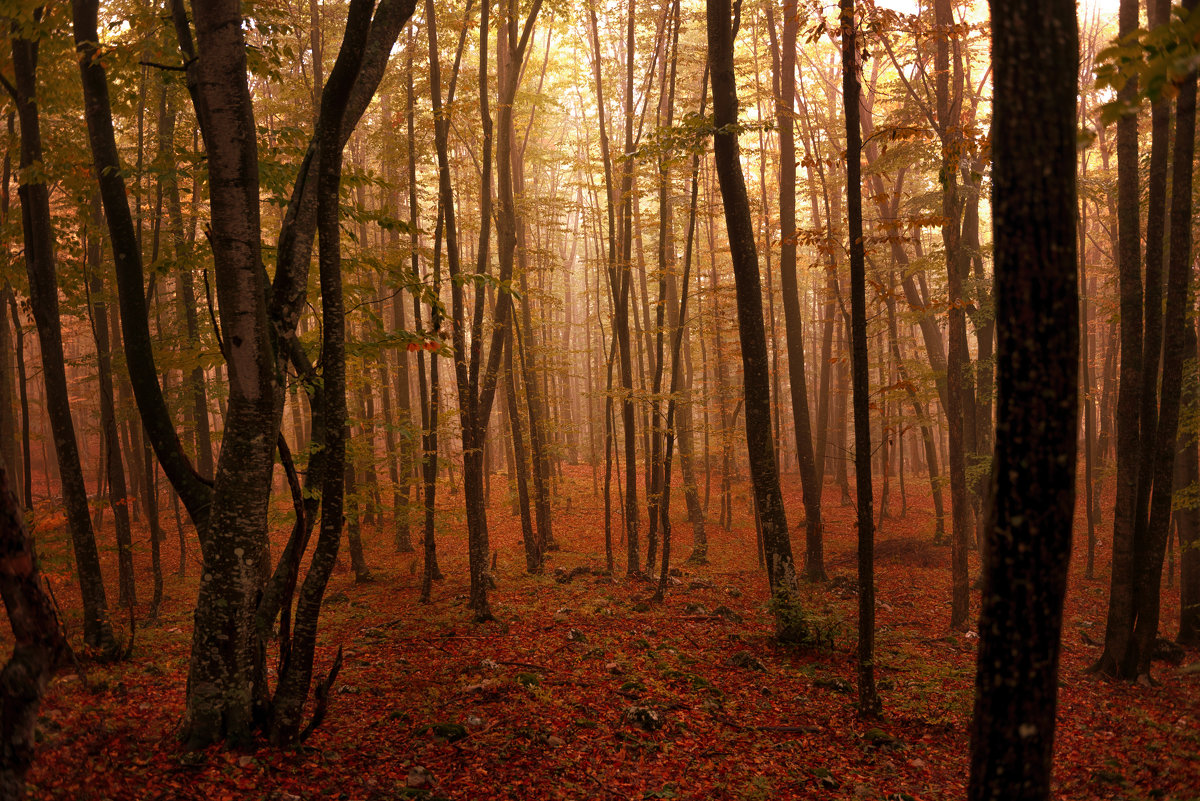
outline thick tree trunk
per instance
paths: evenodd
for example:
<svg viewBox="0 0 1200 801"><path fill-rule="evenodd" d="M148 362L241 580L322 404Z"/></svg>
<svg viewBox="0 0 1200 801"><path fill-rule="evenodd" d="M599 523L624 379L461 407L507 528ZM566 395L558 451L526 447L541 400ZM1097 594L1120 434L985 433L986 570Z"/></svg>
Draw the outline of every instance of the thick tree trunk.
<svg viewBox="0 0 1200 801"><path fill-rule="evenodd" d="M14 641L11 657L0 672L0 799L18 799L24 797L24 778L33 761L39 703L54 672L70 658L70 649L63 636L52 602L43 589L33 538L25 527L20 502L16 494L5 462L0 458L0 588Z"/></svg>
<svg viewBox="0 0 1200 801"><path fill-rule="evenodd" d="M1067 582L1076 487L1079 347L1075 177L1078 46L1075 3L1065 0L1046 2L992 3L994 102L992 143L997 341L997 431L986 532L974 717L972 727L969 799L1017 801L1049 798L1063 605Z"/></svg>
<svg viewBox="0 0 1200 801"><path fill-rule="evenodd" d="M261 661L254 622L257 598L265 572L267 511L282 404L282 390L264 302L267 286L261 259L257 142L252 104L246 80L246 49L242 27L228 22L240 18L240 8L234 0L194 6L198 58L189 66L189 79L208 156L213 257L229 384L222 446L216 471L207 526L201 525L202 581L196 606L187 705L182 735L187 748L199 748L224 738L234 743L248 740L254 720L253 706Z"/></svg>

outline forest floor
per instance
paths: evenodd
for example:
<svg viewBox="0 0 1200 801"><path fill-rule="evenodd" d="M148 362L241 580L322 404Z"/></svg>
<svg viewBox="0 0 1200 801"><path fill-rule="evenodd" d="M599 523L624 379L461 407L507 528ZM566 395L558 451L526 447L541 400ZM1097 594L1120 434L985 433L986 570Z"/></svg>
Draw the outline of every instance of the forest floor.
<svg viewBox="0 0 1200 801"><path fill-rule="evenodd" d="M323 676L340 644L346 656L324 722L301 749L183 752L175 738L183 708L198 565L193 534L185 579L174 577L178 554L172 532L164 548L168 594L157 623L139 623L131 660L111 665L85 663L86 680L67 671L53 681L40 712L37 760L29 778L30 797L38 799L363 799L422 798L771 799L775 798L944 799L965 797L977 636L949 633L949 548L932 544L933 521L927 489L916 493L910 478L907 515L900 517L897 485L877 540L878 678L885 711L881 720L863 720L854 711L855 580L853 511L831 484L825 496L828 584L803 588L804 606L832 634L832 647L803 650L775 644L744 486L735 490L735 525L730 532L709 524L709 565L686 566L693 534L682 519L674 527L674 561L683 569L662 606L645 607L650 585L624 579L624 547L617 546L618 578L584 575L565 585L554 581L554 568L603 567L603 516L593 496L591 470L576 468L559 487L555 534L563 549L550 555L546 576L525 576L518 523L500 502L490 512L491 541L498 554L497 622L473 626L466 608L465 527L455 512L462 497L445 492L438 550L446 580L435 585L433 604L418 604L418 556L391 553L391 532L368 528L364 533L375 582L357 585L347 568L336 572L327 589L316 666ZM1095 579L1084 579L1085 536L1078 532L1064 629L1054 783L1056 799L1200 799L1200 679L1194 651L1178 666L1159 662L1153 689L1108 681L1087 674L1103 637L1108 583L1106 525ZM72 634L79 636L78 605L66 537L44 509L38 548ZM140 615L150 594L148 544L139 530ZM1173 636L1177 622L1177 591L1164 595L1163 634ZM784 488L794 519L801 508L798 483ZM115 600L115 557L105 548L106 574ZM793 538L798 556L803 553L803 531Z"/></svg>

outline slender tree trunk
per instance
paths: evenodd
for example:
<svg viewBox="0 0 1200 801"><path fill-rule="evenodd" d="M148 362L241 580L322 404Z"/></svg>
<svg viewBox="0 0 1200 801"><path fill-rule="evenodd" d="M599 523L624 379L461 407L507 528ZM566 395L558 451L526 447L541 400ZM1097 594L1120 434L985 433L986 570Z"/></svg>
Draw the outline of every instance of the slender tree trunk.
<svg viewBox="0 0 1200 801"><path fill-rule="evenodd" d="M1200 506L1192 498L1175 511L1180 548L1180 616L1177 640L1181 645L1192 646L1200 643L1200 534ZM1176 459L1176 489L1180 490L1200 485L1200 441L1193 430L1180 434L1180 447ZM1197 335L1194 321L1188 323L1185 335L1185 364L1191 364L1192 375L1184 384L1187 394L1183 401L1190 414L1194 414L1199 399L1196 386Z"/></svg>
<svg viewBox="0 0 1200 801"><path fill-rule="evenodd" d="M709 48L709 63L715 126L714 157L725 213L737 293L737 316L741 342L747 446L754 497L762 527L771 590L786 596L795 591L796 579L791 546L771 433L771 408L767 345L764 326L760 277L748 197L740 163L737 129L738 104L733 54L734 32L729 0L707 0L707 28Z"/></svg>
<svg viewBox="0 0 1200 801"><path fill-rule="evenodd" d="M21 439L19 432L15 366L13 357L15 346L9 325L10 311L8 297L12 290L6 281L0 289L0 459L12 467L9 477L16 498L22 498L21 468L22 464ZM2 188L7 189L9 174L6 168ZM15 327L21 327L20 317L13 317ZM6 221L7 214L0 214L0 222ZM9 159L5 156L5 166Z"/></svg>
<svg viewBox="0 0 1200 801"><path fill-rule="evenodd" d="M1132 653L1136 510L1138 487L1139 442L1143 434L1139 418L1142 402L1143 291L1141 274L1137 115L1131 112L1117 121L1117 206L1120 345L1120 370L1116 420L1116 485L1110 589L1104 651L1093 669L1108 675L1130 676L1135 668L1136 655ZM1121 0L1119 14L1119 36L1126 36L1138 28L1138 4L1136 0ZM1134 104L1138 95L1138 82L1134 76L1118 94L1118 101Z"/></svg>
<svg viewBox="0 0 1200 801"><path fill-rule="evenodd" d="M840 0L843 90L847 139L847 205L850 243L851 317L851 366L853 385L857 511L858 578L858 641L857 652L858 706L861 715L876 716L881 712L881 703L875 686L874 665L875 592L874 583L874 537L872 469L866 306L865 247L863 235L861 177L860 85L858 75L855 14L853 0Z"/></svg>
<svg viewBox="0 0 1200 801"><path fill-rule="evenodd" d="M105 468L109 487L109 500L113 510L118 556L119 605L129 609L136 603L130 518L129 510L133 500L127 491L115 410L108 313L101 271L102 242L100 232L103 220L98 196L94 196L90 205L90 219L86 229L86 254L89 276L90 317L96 346L102 434L106 444L104 451Z"/></svg>
<svg viewBox="0 0 1200 801"><path fill-rule="evenodd" d="M797 253L795 196L796 192L796 153L793 130L796 40L799 24L796 0L787 0L783 6L782 52L778 67L780 93L776 113L780 152L780 189L781 281L787 343L789 379L796 451L800 470L806 519L806 578L811 581L824 581L826 577L823 558L821 507L821 490L815 460L810 421L800 298L796 267Z"/></svg>
<svg viewBox="0 0 1200 801"><path fill-rule="evenodd" d="M1192 261L1192 219L1193 163L1196 129L1197 73L1194 69L1180 84L1177 104L1169 217L1169 237L1161 385L1152 476L1153 488L1142 555L1134 576L1135 629L1138 680L1150 682L1151 663L1160 623L1162 566L1169 536L1174 490L1173 484L1179 421L1184 361L1187 339ZM1184 13L1193 13L1200 0L1184 0Z"/></svg>
<svg viewBox="0 0 1200 801"><path fill-rule="evenodd" d="M9 466L9 478L14 494L18 499L23 497L21 438L18 432L17 410L13 356L16 349L9 326L10 309L14 328L19 332L21 327L21 320L14 304L9 302L14 290L6 277L0 289L0 459ZM7 225L10 213L11 149L8 144L14 140L14 112L7 114L8 128L2 168L0 168L0 225ZM24 375L19 378L21 393L24 397ZM5 258L11 257L7 243L3 251ZM16 355L23 363L23 354Z"/></svg>
<svg viewBox="0 0 1200 801"><path fill-rule="evenodd" d="M522 434L515 379L514 378L512 352L513 345L511 336L505 343L505 384L504 391L507 403L507 412L510 423L514 457L514 463L520 520L527 567L527 571L531 574L541 573L542 567L542 544L535 534L531 517L528 487L528 467Z"/></svg>
<svg viewBox="0 0 1200 801"><path fill-rule="evenodd" d="M58 290L48 186L44 183L23 181L17 190L21 203L26 267L30 288L30 303L37 327L41 349L46 408L53 433L54 448L62 484L62 495L74 552L82 599L84 638L88 645L107 653L115 653L116 645L108 615L107 603L70 407L58 304ZM42 162L42 145L37 96L38 43L13 35L11 42L21 140L20 167L24 171Z"/></svg>

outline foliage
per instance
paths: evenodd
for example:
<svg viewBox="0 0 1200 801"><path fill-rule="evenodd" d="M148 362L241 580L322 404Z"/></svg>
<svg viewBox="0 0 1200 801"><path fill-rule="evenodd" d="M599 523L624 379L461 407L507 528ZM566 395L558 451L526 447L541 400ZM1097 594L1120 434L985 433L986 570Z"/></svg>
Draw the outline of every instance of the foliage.
<svg viewBox="0 0 1200 801"><path fill-rule="evenodd" d="M1116 40L1096 55L1096 84L1098 88L1119 92L1132 80L1138 81L1138 94L1131 107L1114 98L1100 106L1102 124L1110 125L1123 116L1135 112L1144 101L1154 101L1164 97L1174 97L1179 84L1186 76L1200 67L1200 14L1195 11L1185 15L1181 8L1176 7L1169 22L1150 30L1140 28Z"/></svg>

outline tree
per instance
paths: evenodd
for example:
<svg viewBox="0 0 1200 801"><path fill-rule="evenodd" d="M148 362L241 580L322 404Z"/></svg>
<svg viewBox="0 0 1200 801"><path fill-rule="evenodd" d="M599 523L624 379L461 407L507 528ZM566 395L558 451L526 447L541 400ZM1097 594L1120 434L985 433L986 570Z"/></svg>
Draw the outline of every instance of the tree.
<svg viewBox="0 0 1200 801"><path fill-rule="evenodd" d="M796 589L795 571L772 436L769 364L763 313L761 285L753 225L744 177L739 159L738 128L738 103L734 62L734 23L729 0L707 0L707 29L714 118L714 160L722 198L734 272L743 371L745 428L755 506L760 524L771 591L789 597Z"/></svg>
<svg viewBox="0 0 1200 801"><path fill-rule="evenodd" d="M1049 3L1023 2L991 4L994 82L993 149L993 201L997 337L997 430L984 542L985 552L969 789L971 800L1049 798L1063 604L1066 589L1075 503L1078 417L1079 321L1075 167L1078 36L1074 2L1055 0Z"/></svg>
<svg viewBox="0 0 1200 801"><path fill-rule="evenodd" d="M15 643L12 654L0 673L0 799L16 799L24 796L24 777L32 763L39 703L55 670L67 662L71 655L51 600L43 589L33 538L26 529L19 500L13 489L6 462L0 457L0 588Z"/></svg>
<svg viewBox="0 0 1200 801"><path fill-rule="evenodd" d="M20 165L23 177L17 191L21 204L26 266L30 287L30 303L36 322L41 349L46 400L62 482L63 498L74 550L84 612L84 642L111 655L116 653L116 644L108 616L106 597L71 412L63 349L53 231L48 186L35 167L43 162L40 119L37 98L37 74L39 42L14 31L11 41L15 83L7 87L17 107L21 138ZM43 10L39 8L27 23L31 28L42 21Z"/></svg>
<svg viewBox="0 0 1200 801"><path fill-rule="evenodd" d="M796 444L806 516L806 576L811 581L825 580L822 537L821 490L813 449L804 356L804 343L799 292L796 273L797 251L796 212L796 155L793 126L795 91L795 55L799 13L795 1L791 0L783 5L783 25L779 77L779 98L776 115L779 134L780 164L780 220L781 254L780 266L787 345L789 379Z"/></svg>
<svg viewBox="0 0 1200 801"><path fill-rule="evenodd" d="M1170 60L1180 45L1157 49L1144 44L1149 61L1136 63L1149 76L1144 90L1152 101L1152 136L1149 178L1144 287L1138 257L1139 243L1136 120L1129 112L1117 122L1122 361L1120 395L1118 399L1117 507L1114 519L1113 565L1104 650L1093 669L1103 673L1148 683L1159 620L1162 566L1170 531L1184 359L1188 346L1186 335L1191 252L1192 166L1194 152L1196 73L1189 62L1179 78ZM1141 101L1134 69L1117 77L1118 101L1126 110ZM1171 35L1167 5L1155 1L1149 21L1158 26L1149 36ZM1167 201L1171 95L1177 95L1169 212ZM1136 28L1136 8L1121 7L1121 29L1128 34ZM1195 0L1184 3L1186 25L1195 26Z"/></svg>
<svg viewBox="0 0 1200 801"><path fill-rule="evenodd" d="M172 3L172 16L207 158L211 219L209 242L213 252L222 344L229 380L221 455L212 485L192 468L164 403L149 334L140 248L131 220L115 139L104 64L98 59L97 2L76 0L72 8L90 142L116 261L126 356L141 417L160 463L187 508L200 534L204 573L196 608L183 739L193 749L219 740L244 741L269 717L271 704L295 704L290 692L307 692L320 596L328 576L322 560L332 548L323 525L324 545L307 576L297 611L297 657L280 677L281 692L269 699L264 664L264 642L285 594L288 600L310 528L300 500L292 539L268 586L267 510L283 405L282 371L290 359L312 382L312 367L295 337L296 322L306 302L309 257L317 223L324 137L340 150L376 90L396 36L413 11L413 2L394 0L354 4L356 22L338 55L342 80L322 97L338 94L339 111L315 131L284 219L274 280L269 279L262 265L257 132L248 82L245 38L236 1L195 5L195 39L181 0ZM339 438L345 400L323 427L325 438ZM288 741L297 728L287 715L273 739ZM280 459L291 466L283 446Z"/></svg>
<svg viewBox="0 0 1200 801"><path fill-rule="evenodd" d="M842 42L843 93L847 139L847 206L850 243L851 345L851 366L853 387L857 513L859 624L857 653L858 701L860 714L876 716L881 708L874 677L874 533L872 467L867 339L865 253L862 216L861 171L860 85L858 74L854 0L841 0L839 17Z"/></svg>

